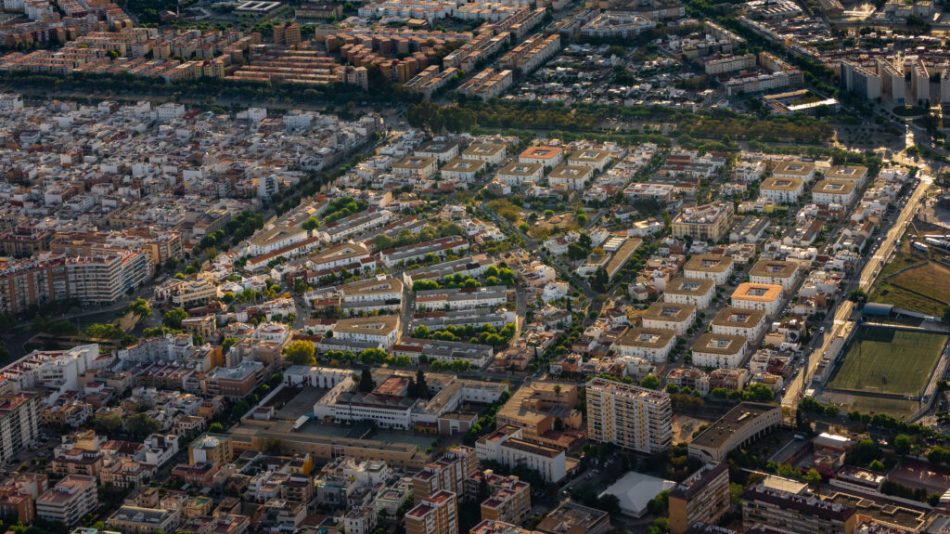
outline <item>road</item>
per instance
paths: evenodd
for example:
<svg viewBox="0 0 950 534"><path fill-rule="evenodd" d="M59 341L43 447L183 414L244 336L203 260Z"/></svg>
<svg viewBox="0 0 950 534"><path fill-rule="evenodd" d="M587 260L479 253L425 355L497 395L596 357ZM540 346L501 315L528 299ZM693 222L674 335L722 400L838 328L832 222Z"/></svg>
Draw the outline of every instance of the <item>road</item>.
<svg viewBox="0 0 950 534"><path fill-rule="evenodd" d="M906 227L914 217L933 181L931 176L921 175L919 182L878 248L865 264L858 280L858 287L865 292L869 291L881 270L892 254ZM849 300L843 300L836 310L829 329L825 332L822 344L811 353L801 371L804 375L791 380L782 401L783 406L794 407L811 381L818 366L833 340L838 336L847 337L854 325L850 318L854 310L854 303Z"/></svg>

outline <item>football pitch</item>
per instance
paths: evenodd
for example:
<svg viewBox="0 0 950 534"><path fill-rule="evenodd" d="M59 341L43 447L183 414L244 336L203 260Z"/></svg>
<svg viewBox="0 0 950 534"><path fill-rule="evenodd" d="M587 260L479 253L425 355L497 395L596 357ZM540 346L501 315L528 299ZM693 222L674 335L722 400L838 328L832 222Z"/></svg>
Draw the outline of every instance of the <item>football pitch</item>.
<svg viewBox="0 0 950 534"><path fill-rule="evenodd" d="M926 385L948 339L947 335L936 333L861 326L856 334L842 364L828 386L834 389L913 396L919 394Z"/></svg>

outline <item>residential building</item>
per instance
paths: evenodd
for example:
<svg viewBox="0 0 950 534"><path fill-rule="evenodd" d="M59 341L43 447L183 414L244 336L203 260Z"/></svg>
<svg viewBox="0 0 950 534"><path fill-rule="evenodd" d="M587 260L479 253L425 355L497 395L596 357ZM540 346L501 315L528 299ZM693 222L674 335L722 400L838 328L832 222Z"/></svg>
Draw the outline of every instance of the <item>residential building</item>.
<svg viewBox="0 0 950 534"><path fill-rule="evenodd" d="M674 278L667 283L663 295L664 302L677 304L692 305L699 309L705 309L709 307L715 294L715 282L710 279L702 279Z"/></svg>
<svg viewBox="0 0 950 534"><path fill-rule="evenodd" d="M812 198L814 202L820 206L828 206L834 204L844 207L850 206L857 196L856 182L846 179L824 179L817 182L812 190Z"/></svg>
<svg viewBox="0 0 950 534"><path fill-rule="evenodd" d="M670 353L674 347L676 340L676 332L666 329L632 328L614 342L613 347L620 356L627 358L643 358L654 363L662 363L666 362Z"/></svg>
<svg viewBox="0 0 950 534"><path fill-rule="evenodd" d="M480 504L481 516L482 520L500 521L515 524L521 524L531 515L531 485L521 480L516 476L503 476L488 470L478 473L469 481L474 484L487 486L490 496Z"/></svg>
<svg viewBox="0 0 950 534"><path fill-rule="evenodd" d="M710 279L718 285L722 285L726 283L733 272L734 266L734 260L729 256L713 254L698 254L690 258L684 266L684 277L690 279Z"/></svg>
<svg viewBox="0 0 950 534"><path fill-rule="evenodd" d="M810 183L815 178L816 168L814 163L807 162L791 159L777 161L772 171L772 177L778 179L799 180L806 184Z"/></svg>
<svg viewBox="0 0 950 534"><path fill-rule="evenodd" d="M747 345L747 340L744 336L712 333L705 333L698 337L691 348L693 365L701 367L724 367L735 368L741 364L745 356Z"/></svg>
<svg viewBox="0 0 950 534"><path fill-rule="evenodd" d="M406 513L404 518L406 534L459 534L458 502L456 494L450 491L440 490L422 501Z"/></svg>
<svg viewBox="0 0 950 534"><path fill-rule="evenodd" d="M791 290L798 278L801 263L793 261L773 260L760 260L753 265L749 274L749 279L751 283L760 284L773 284L781 285L784 291L787 292Z"/></svg>
<svg viewBox="0 0 950 534"><path fill-rule="evenodd" d="M508 301L508 290L506 286L486 286L475 288L451 288L417 291L415 301L416 310L423 311L458 310L481 308L491 308L503 305Z"/></svg>
<svg viewBox="0 0 950 534"><path fill-rule="evenodd" d="M672 440L672 411L670 399L667 393L600 378L596 378L587 383L587 400L588 438L596 441L612 444L650 454L662 452L668 449Z"/></svg>
<svg viewBox="0 0 950 534"><path fill-rule="evenodd" d="M655 302L640 315L643 329L665 330L672 331L677 335L682 336L695 324L697 311L695 306L688 304L680 304L665 302Z"/></svg>
<svg viewBox="0 0 950 534"><path fill-rule="evenodd" d="M763 311L770 317L774 317L780 309L782 302L783 286L775 284L767 284L746 282L739 285L731 296L731 305L736 308Z"/></svg>
<svg viewBox="0 0 950 534"><path fill-rule="evenodd" d="M759 188L760 196L778 204L793 204L798 203L804 191L804 181L798 178L781 178L773 176L766 179L761 183Z"/></svg>
<svg viewBox="0 0 950 534"><path fill-rule="evenodd" d="M854 534L858 514L855 509L845 505L823 500L813 495L802 494L769 487L761 484L746 489L742 495L742 504L743 524L747 526L762 524L785 531L821 534Z"/></svg>
<svg viewBox="0 0 950 534"><path fill-rule="evenodd" d="M671 534L685 534L694 523L716 524L731 508L729 486L730 480L727 462L721 462L717 464L706 464L670 491L668 498L670 528Z"/></svg>
<svg viewBox="0 0 950 534"><path fill-rule="evenodd" d="M536 526L536 530L544 534L605 534L611 530L610 516L607 512L585 506L568 500L562 502L552 511L545 516Z"/></svg>
<svg viewBox="0 0 950 534"><path fill-rule="evenodd" d="M684 208L674 219L672 225L673 236L679 238L689 236L694 239L714 242L718 242L726 236L733 222L734 210L732 203L728 202L715 202L710 204Z"/></svg>
<svg viewBox="0 0 950 534"><path fill-rule="evenodd" d="M751 342L757 339L762 333L766 325L766 315L764 311L758 310L739 309L727 306L721 309L710 323L712 333L717 335L738 336L744 337Z"/></svg>
<svg viewBox="0 0 950 534"><path fill-rule="evenodd" d="M338 320L331 330L333 334L333 338L325 338L318 348L322 350L330 350L336 346L351 346L357 348L365 344L365 348L376 348L391 349L398 339L400 326L400 319L398 315L385 315L383 316L343 319ZM326 344L332 341L333 345Z"/></svg>
<svg viewBox="0 0 950 534"><path fill-rule="evenodd" d="M564 151L561 147L541 145L533 145L521 152L519 156L518 161L523 164L540 164L546 169L552 169L561 164L564 158Z"/></svg>
<svg viewBox="0 0 950 534"><path fill-rule="evenodd" d="M537 435L526 436L525 429L511 425L506 425L487 435L480 438L476 443L476 452L480 460L487 461L494 461L511 468L518 466L523 466L539 472L545 480L551 483L557 483L567 475L565 450L540 443Z"/></svg>
<svg viewBox="0 0 950 534"><path fill-rule="evenodd" d="M467 160L483 161L490 165L498 165L503 161L507 154L507 145L500 143L473 143L466 148L462 153L461 158Z"/></svg>
<svg viewBox="0 0 950 534"><path fill-rule="evenodd" d="M0 396L0 461L5 463L13 460L15 456L26 448L34 444L39 434L39 399L34 393L20 393Z"/></svg>
<svg viewBox="0 0 950 534"><path fill-rule="evenodd" d="M445 452L437 459L425 465L421 470L414 474L411 480L412 494L415 501L420 502L442 491L448 491L458 496L466 497L465 481L478 472L478 458L475 450L469 447L457 446Z"/></svg>
<svg viewBox="0 0 950 534"><path fill-rule="evenodd" d="M520 161L516 161L504 166L498 170L496 177L501 181L512 186L521 186L527 183L533 184L538 182L543 178L545 166L541 163L527 163Z"/></svg>
<svg viewBox="0 0 950 534"><path fill-rule="evenodd" d="M98 507L97 482L95 477L83 475L67 475L52 488L40 495L36 502L37 516L47 521L60 522L70 527L80 522L83 517L92 512Z"/></svg>
<svg viewBox="0 0 950 534"><path fill-rule="evenodd" d="M157 532L174 532L177 528L181 519L180 511L176 509L150 508L128 505L123 505L106 520L106 525L123 533L136 534L149 534Z"/></svg>

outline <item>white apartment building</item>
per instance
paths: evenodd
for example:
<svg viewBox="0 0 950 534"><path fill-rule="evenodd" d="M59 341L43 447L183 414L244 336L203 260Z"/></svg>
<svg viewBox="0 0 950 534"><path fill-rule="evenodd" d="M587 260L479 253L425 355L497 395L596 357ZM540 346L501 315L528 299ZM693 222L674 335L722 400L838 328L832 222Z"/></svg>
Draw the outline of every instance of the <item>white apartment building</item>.
<svg viewBox="0 0 950 534"><path fill-rule="evenodd" d="M798 202L804 192L804 181L798 178L780 178L772 176L763 181L760 186L760 196L764 198L780 204L793 204Z"/></svg>
<svg viewBox="0 0 950 534"><path fill-rule="evenodd" d="M644 328L631 328L612 345L621 357L642 358L654 363L662 363L667 361L669 354L675 345L676 337L675 332L668 330Z"/></svg>
<svg viewBox="0 0 950 534"><path fill-rule="evenodd" d="M522 465L539 472L548 483L559 483L566 475L566 458L565 451L525 440L523 428L507 425L481 438L475 444L476 455L480 461L495 461L509 467Z"/></svg>
<svg viewBox="0 0 950 534"><path fill-rule="evenodd" d="M371 343L387 350L391 349L396 342L399 334L400 320L398 315L381 316L361 318L341 319L332 328L333 338L344 341L354 341L360 343Z"/></svg>
<svg viewBox="0 0 950 534"><path fill-rule="evenodd" d="M776 178L785 179L801 179L805 184L809 183L815 178L816 168L815 163L806 162L795 160L779 160L775 165L772 171L772 176Z"/></svg>
<svg viewBox="0 0 950 534"><path fill-rule="evenodd" d="M499 169L496 178L502 182L511 186L520 186L526 183L537 183L544 177L544 166L539 163L524 163L519 161L511 163Z"/></svg>
<svg viewBox="0 0 950 534"><path fill-rule="evenodd" d="M52 405L64 391L76 391L80 390L79 377L92 368L94 363L100 357L99 344L87 344L60 351L42 351L36 350L30 353L0 370L0 377L15 384L18 392L38 388L48 388L58 390L56 394L49 395L46 400Z"/></svg>
<svg viewBox="0 0 950 534"><path fill-rule="evenodd" d="M548 180L552 189L564 191L574 191L583 189L592 176L595 168L586 166L560 165L551 171L548 176Z"/></svg>
<svg viewBox="0 0 950 534"><path fill-rule="evenodd" d="M505 144L497 143L472 143L461 155L462 159L480 161L484 162L491 165L498 165L503 161L507 155L507 148Z"/></svg>
<svg viewBox="0 0 950 534"><path fill-rule="evenodd" d="M26 447L32 445L38 437L39 411L39 398L30 392L0 396L0 462L9 462Z"/></svg>
<svg viewBox="0 0 950 534"><path fill-rule="evenodd" d="M750 341L754 340L761 334L765 327L766 314L763 311L738 309L730 307L724 307L717 314L711 322L711 329L712 333L722 335L741 336Z"/></svg>
<svg viewBox="0 0 950 534"><path fill-rule="evenodd" d="M736 368L741 364L746 352L747 338L739 335L707 333L699 337L692 347L692 365L699 367L730 368Z"/></svg>
<svg viewBox="0 0 950 534"><path fill-rule="evenodd" d="M508 295L507 286L486 286L488 287L453 289L455 288L416 291L416 309L429 311L448 310L461 310L477 308L488 308L500 306L507 302Z"/></svg>
<svg viewBox="0 0 950 534"><path fill-rule="evenodd" d="M688 279L705 279L712 280L715 284L720 285L724 284L728 281L734 270L734 260L729 256L713 254L700 254L694 256L688 260L684 267L684 277Z"/></svg>
<svg viewBox="0 0 950 534"><path fill-rule="evenodd" d="M667 393L600 378L596 378L587 383L587 401L588 437L595 441L611 444L649 454L659 453L669 449L672 439L672 411L670 398Z"/></svg>
<svg viewBox="0 0 950 534"><path fill-rule="evenodd" d="M733 293L731 297L731 302L732 306L737 308L763 311L770 317L774 316L780 309L782 301L783 286L774 284L764 284L747 282L739 285Z"/></svg>
<svg viewBox="0 0 950 534"><path fill-rule="evenodd" d="M694 323L696 318L697 310L694 305L686 304L677 304L665 302L656 302L643 312L641 316L643 327L649 329L669 330L680 336L685 335L689 329Z"/></svg>
<svg viewBox="0 0 950 534"><path fill-rule="evenodd" d="M715 281L708 279L682 278L675 278L667 283L663 295L664 302L680 304L686 304L694 306L699 309L705 309L709 307L715 294Z"/></svg>
<svg viewBox="0 0 950 534"><path fill-rule="evenodd" d="M309 257L308 266L316 271L327 271L338 268L360 266L364 261L369 259L370 255L369 249L363 244L350 241L346 243L334 246L317 252Z"/></svg>
<svg viewBox="0 0 950 534"><path fill-rule="evenodd" d="M812 190L812 198L815 204L822 206L827 206L832 204L836 204L845 207L850 206L855 199L857 193L856 186L856 182L845 179L824 179L816 183Z"/></svg>
<svg viewBox="0 0 950 534"><path fill-rule="evenodd" d="M76 524L86 515L94 510L98 506L97 481L95 477L83 475L70 474L65 477L54 486L38 497L36 503L37 516L49 521L60 522L68 526L72 526Z"/></svg>
<svg viewBox="0 0 950 534"><path fill-rule="evenodd" d="M750 282L757 284L774 284L781 285L786 293L791 290L795 284L799 276L800 266L799 262L778 260L759 260L751 269L749 274Z"/></svg>

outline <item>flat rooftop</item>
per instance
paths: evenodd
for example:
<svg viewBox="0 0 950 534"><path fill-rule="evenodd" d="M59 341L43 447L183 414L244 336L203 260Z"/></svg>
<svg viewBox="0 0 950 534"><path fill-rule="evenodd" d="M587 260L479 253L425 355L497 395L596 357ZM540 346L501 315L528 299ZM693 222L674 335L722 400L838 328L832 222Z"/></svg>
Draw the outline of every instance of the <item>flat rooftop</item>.
<svg viewBox="0 0 950 534"><path fill-rule="evenodd" d="M778 405L773 404L746 402L741 402L694 438L690 444L710 448L720 448L733 434L742 433L743 428L750 425L758 418L774 410L781 409Z"/></svg>
<svg viewBox="0 0 950 534"><path fill-rule="evenodd" d="M766 302L772 302L777 300L781 297L783 289L781 285L773 284L763 284L746 282L739 285L733 293L731 298L745 301Z"/></svg>

